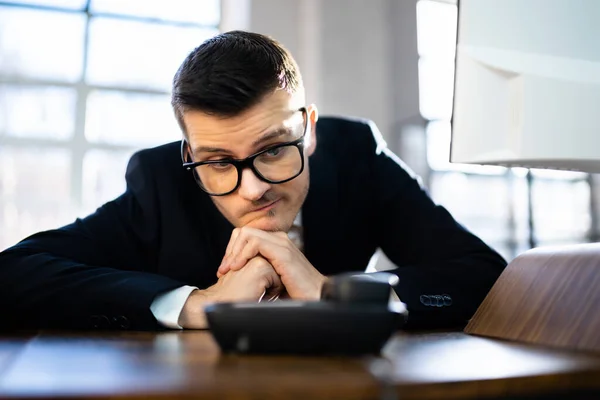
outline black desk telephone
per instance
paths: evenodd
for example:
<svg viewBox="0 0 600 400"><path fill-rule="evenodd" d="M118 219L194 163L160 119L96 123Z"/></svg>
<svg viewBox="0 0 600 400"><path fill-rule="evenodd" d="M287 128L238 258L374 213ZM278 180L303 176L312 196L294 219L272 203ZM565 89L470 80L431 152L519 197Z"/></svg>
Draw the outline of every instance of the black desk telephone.
<svg viewBox="0 0 600 400"><path fill-rule="evenodd" d="M375 273L350 273L333 276L322 287L321 301L304 301L286 300L256 303L217 303L206 307L206 314L211 332L224 353L314 354L359 354L378 353L393 333L405 323L408 313L403 303L389 301L391 292L398 281L398 276L389 273L379 272Z"/></svg>

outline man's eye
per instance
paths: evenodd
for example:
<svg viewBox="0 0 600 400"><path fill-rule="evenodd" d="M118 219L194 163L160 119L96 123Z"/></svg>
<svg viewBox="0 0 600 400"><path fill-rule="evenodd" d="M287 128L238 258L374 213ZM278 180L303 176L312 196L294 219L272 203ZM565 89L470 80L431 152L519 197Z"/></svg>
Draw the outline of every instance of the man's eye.
<svg viewBox="0 0 600 400"><path fill-rule="evenodd" d="M265 152L266 155L271 157L275 157L275 156L279 155L282 149L280 148L273 148L275 149L271 149Z"/></svg>
<svg viewBox="0 0 600 400"><path fill-rule="evenodd" d="M228 169L228 168L232 167L232 164L228 163L212 163L208 165L212 166L210 167L212 168L219 171L223 171Z"/></svg>

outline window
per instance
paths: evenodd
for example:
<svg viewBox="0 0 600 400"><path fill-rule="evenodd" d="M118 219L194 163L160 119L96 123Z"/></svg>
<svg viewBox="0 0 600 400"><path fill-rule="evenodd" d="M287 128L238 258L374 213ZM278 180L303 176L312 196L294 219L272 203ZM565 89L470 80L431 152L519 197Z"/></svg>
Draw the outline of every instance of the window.
<svg viewBox="0 0 600 400"><path fill-rule="evenodd" d="M582 173L542 170L508 169L500 167L453 164L449 163L453 88L458 10L455 0L419 0L417 4L417 28L419 64L420 113L426 120L427 161L430 169L428 186L435 201L445 206L462 223L502 254L508 260L532 246L569 243L579 243L595 239L597 226L591 187L592 177Z"/></svg>
<svg viewBox="0 0 600 400"><path fill-rule="evenodd" d="M0 251L32 233L66 224L79 216L85 215L123 192L125 167L131 154L138 149L178 140L180 133L170 107L170 85L175 71L188 53L206 39L217 33L220 16L220 0L144 0L21 0L0 3Z"/></svg>

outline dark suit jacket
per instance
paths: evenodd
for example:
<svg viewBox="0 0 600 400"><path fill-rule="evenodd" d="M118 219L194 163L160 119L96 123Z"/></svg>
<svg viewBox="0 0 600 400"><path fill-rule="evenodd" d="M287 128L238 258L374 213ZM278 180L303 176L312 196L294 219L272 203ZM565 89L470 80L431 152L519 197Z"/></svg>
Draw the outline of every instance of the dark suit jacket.
<svg viewBox="0 0 600 400"><path fill-rule="evenodd" d="M18 327L53 328L87 328L100 326L143 330L160 328L149 308L156 295L186 284L205 288L216 282L216 273L233 228L214 206L210 198L198 188L190 172L182 169L178 142L139 152L131 158L126 174L127 190L123 195L99 208L95 213L60 229L35 234L0 254L0 323ZM398 295L410 309L409 324L414 327L462 325L470 318L505 266L504 259L456 222L444 208L434 204L405 165L385 147L385 143L373 123L339 118L320 118L317 127L317 150L310 158L310 190L302 210L306 257L324 275L363 270L378 246L398 267L395 272L399 277Z"/></svg>

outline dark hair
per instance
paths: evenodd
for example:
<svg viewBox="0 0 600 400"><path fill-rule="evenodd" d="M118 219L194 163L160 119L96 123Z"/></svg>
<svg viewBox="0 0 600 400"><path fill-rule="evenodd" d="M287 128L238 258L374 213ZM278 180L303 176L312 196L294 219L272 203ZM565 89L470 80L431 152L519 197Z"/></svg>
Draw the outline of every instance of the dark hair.
<svg viewBox="0 0 600 400"><path fill-rule="evenodd" d="M180 67L174 77L172 95L172 105L177 119L184 133L183 112L190 110L196 110L225 117L234 116L257 104L264 96L279 88L284 89L292 93L302 86L302 79L297 64L289 52L278 42L264 35L241 31L233 31L220 34L207 40L189 54Z"/></svg>

